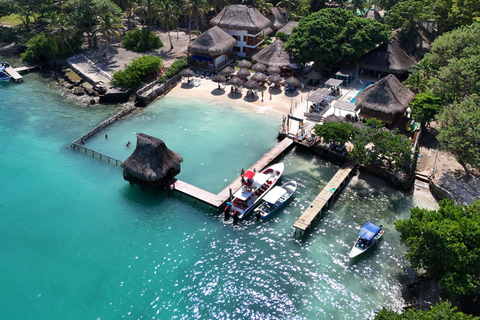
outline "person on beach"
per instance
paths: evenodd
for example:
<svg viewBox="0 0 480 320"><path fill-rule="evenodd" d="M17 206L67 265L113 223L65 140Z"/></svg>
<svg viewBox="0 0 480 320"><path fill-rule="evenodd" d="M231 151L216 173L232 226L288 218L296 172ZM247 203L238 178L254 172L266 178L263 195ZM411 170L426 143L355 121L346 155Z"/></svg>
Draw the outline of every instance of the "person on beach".
<svg viewBox="0 0 480 320"><path fill-rule="evenodd" d="M262 102L264 101L264 93L262 90L261 94Z"/></svg>

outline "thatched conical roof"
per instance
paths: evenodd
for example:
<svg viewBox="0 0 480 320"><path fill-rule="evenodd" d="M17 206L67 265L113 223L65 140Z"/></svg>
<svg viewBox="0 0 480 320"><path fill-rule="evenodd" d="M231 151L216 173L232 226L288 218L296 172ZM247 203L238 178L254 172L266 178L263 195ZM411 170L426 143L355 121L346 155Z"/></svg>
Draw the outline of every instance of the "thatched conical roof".
<svg viewBox="0 0 480 320"><path fill-rule="evenodd" d="M414 98L414 93L404 87L394 75L388 75L388 76L369 86L356 96L355 103L357 107L380 112L387 114L392 114L403 113Z"/></svg>
<svg viewBox="0 0 480 320"><path fill-rule="evenodd" d="M171 169L178 169L181 162L183 162L183 158L177 153L168 149L163 141L157 138L141 133L137 133L137 143L136 148L130 157L123 162L122 165L125 173L142 181L153 182L157 181L165 177Z"/></svg>
<svg viewBox="0 0 480 320"><path fill-rule="evenodd" d="M271 22L271 28L275 31L279 30L280 29L287 23L287 19L282 10L282 8L278 7L271 7L270 9L270 13L267 17Z"/></svg>
<svg viewBox="0 0 480 320"><path fill-rule="evenodd" d="M217 26L214 26L206 31L202 34L195 40L188 45L188 51L206 55L211 56L217 56L230 50L235 46L237 41L230 35Z"/></svg>
<svg viewBox="0 0 480 320"><path fill-rule="evenodd" d="M237 4L239 5L229 5L224 8L217 16L210 20L210 24L217 26L223 29L245 30L250 31L260 31L268 27L270 27L271 23L269 19L262 15L258 10L253 7Z"/></svg>
<svg viewBox="0 0 480 320"><path fill-rule="evenodd" d="M380 23L381 17L380 13L376 10L371 8L372 9L367 10L363 16L363 18L370 18L375 20Z"/></svg>
<svg viewBox="0 0 480 320"><path fill-rule="evenodd" d="M397 38L393 37L391 41L380 46L367 53L361 58L359 60L359 65L363 68L374 71L396 74L401 74L406 73L412 64L416 61L414 56L409 53L407 49L403 46Z"/></svg>
<svg viewBox="0 0 480 320"><path fill-rule="evenodd" d="M284 51L285 43L280 40L276 40L271 44L264 48L254 55L252 57L252 61L261 63L268 67L271 66L284 67L290 65L293 61L288 53Z"/></svg>
<svg viewBox="0 0 480 320"><path fill-rule="evenodd" d="M298 26L298 22L296 21L290 21L286 24L280 29L276 32L282 32L289 36L292 34L294 28Z"/></svg>

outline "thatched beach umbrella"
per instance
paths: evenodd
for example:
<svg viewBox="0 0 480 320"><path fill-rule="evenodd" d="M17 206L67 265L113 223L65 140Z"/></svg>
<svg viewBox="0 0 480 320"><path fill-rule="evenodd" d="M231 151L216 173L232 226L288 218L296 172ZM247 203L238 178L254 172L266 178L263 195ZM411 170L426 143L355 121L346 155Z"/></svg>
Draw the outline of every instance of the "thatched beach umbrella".
<svg viewBox="0 0 480 320"><path fill-rule="evenodd" d="M252 63L244 59L245 60L241 60L237 65L238 68L250 68L252 65Z"/></svg>
<svg viewBox="0 0 480 320"><path fill-rule="evenodd" d="M251 69L256 72L265 72L267 70L266 66L261 63L257 63L253 65Z"/></svg>
<svg viewBox="0 0 480 320"><path fill-rule="evenodd" d="M251 80L247 81L244 85L245 88L250 89L257 89L259 88L259 84L255 81L254 80Z"/></svg>
<svg viewBox="0 0 480 320"><path fill-rule="evenodd" d="M282 79L279 75L275 74L271 76L270 75L269 79L271 82L275 83L279 83L283 80Z"/></svg>
<svg viewBox="0 0 480 320"><path fill-rule="evenodd" d="M231 67L228 66L226 67L220 71L220 74L225 76L229 76L234 74L235 72L235 70Z"/></svg>
<svg viewBox="0 0 480 320"><path fill-rule="evenodd" d="M321 75L319 73L314 70L310 70L310 72L306 75L304 76L308 79L315 80L317 80L321 78Z"/></svg>
<svg viewBox="0 0 480 320"><path fill-rule="evenodd" d="M279 74L280 72L280 68L275 66L270 66L269 68L268 66L267 72L271 75L275 74Z"/></svg>
<svg viewBox="0 0 480 320"><path fill-rule="evenodd" d="M264 82L266 81L268 77L265 74L261 73L255 73L251 78L251 80L254 80L260 82Z"/></svg>
<svg viewBox="0 0 480 320"><path fill-rule="evenodd" d="M251 75L250 71L249 71L246 69L243 68L241 69L237 72L237 76L241 78L247 78Z"/></svg>
<svg viewBox="0 0 480 320"><path fill-rule="evenodd" d="M243 86L243 82L240 78L236 77L232 77L227 83L230 85L233 85L238 87L239 86Z"/></svg>
<svg viewBox="0 0 480 320"><path fill-rule="evenodd" d="M299 85L299 80L292 76L293 77L290 77L285 80L285 84L295 87L298 87Z"/></svg>
<svg viewBox="0 0 480 320"><path fill-rule="evenodd" d="M180 164L184 159L177 153L168 149L163 141L157 138L141 133L137 133L137 143L136 148L130 157L122 163L124 179L132 183L138 184L143 187L156 188L164 185L168 185L180 171Z"/></svg>
<svg viewBox="0 0 480 320"><path fill-rule="evenodd" d="M190 69L186 68L188 69L183 70L181 73L181 75L188 78L193 77L195 76L195 72Z"/></svg>
<svg viewBox="0 0 480 320"><path fill-rule="evenodd" d="M326 122L341 123L342 121L343 120L339 117L334 115L330 115L326 117L325 116L324 122Z"/></svg>
<svg viewBox="0 0 480 320"><path fill-rule="evenodd" d="M215 82L220 83L226 82L226 77L224 75L219 74L215 75L210 79Z"/></svg>

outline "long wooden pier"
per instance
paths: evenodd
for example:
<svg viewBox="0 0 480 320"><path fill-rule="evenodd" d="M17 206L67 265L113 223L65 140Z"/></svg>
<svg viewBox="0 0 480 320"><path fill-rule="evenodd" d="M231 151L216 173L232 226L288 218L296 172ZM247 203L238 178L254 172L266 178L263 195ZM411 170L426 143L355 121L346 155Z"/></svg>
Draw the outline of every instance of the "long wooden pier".
<svg viewBox="0 0 480 320"><path fill-rule="evenodd" d="M231 195L241 187L241 178L239 176L223 190L216 195L189 184L182 181L178 180L173 184L173 190L177 191L213 207L218 208L224 204L229 199ZM285 138L275 146L253 165L248 170L254 171L252 170L260 171L268 165L293 144L293 140L289 138Z"/></svg>
<svg viewBox="0 0 480 320"><path fill-rule="evenodd" d="M348 162L341 167L311 204L296 221L293 226L295 235L299 232L302 236L307 228L311 226L313 222L327 205L330 205L333 200L350 177L350 175L354 167L354 163Z"/></svg>

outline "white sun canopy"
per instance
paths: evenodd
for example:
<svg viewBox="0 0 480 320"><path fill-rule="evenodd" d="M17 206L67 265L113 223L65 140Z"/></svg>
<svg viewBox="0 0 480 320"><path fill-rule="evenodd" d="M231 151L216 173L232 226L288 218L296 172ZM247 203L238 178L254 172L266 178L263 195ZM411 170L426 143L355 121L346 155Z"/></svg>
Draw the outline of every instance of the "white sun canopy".
<svg viewBox="0 0 480 320"><path fill-rule="evenodd" d="M287 191L281 187L279 186L277 186L267 193L263 199L268 202L273 204L277 202Z"/></svg>

